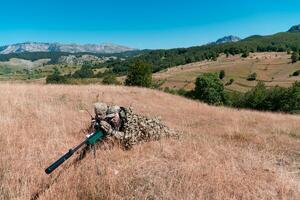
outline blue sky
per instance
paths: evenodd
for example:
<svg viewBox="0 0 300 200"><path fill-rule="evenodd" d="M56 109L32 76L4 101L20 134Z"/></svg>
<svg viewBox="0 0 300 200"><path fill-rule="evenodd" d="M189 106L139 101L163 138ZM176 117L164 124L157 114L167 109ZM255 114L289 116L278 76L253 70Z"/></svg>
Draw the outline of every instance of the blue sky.
<svg viewBox="0 0 300 200"><path fill-rule="evenodd" d="M300 0L262 0L240 1L235 0L227 1L208 0L204 1L188 0L180 1L172 0L129 0L125 1L117 0L104 1L99 0L11 0L9 1L1 1L0 22L0 45L29 41L46 42L77 43L81 44L110 42L137 48L161 48L184 47L208 43L226 35L236 35L243 38L255 34L265 35L287 30L293 25L300 24Z"/></svg>

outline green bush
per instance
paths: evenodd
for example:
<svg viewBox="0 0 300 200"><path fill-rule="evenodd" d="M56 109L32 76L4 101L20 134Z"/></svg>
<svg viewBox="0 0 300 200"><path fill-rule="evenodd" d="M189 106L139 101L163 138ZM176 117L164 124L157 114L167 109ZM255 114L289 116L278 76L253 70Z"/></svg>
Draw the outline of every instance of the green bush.
<svg viewBox="0 0 300 200"><path fill-rule="evenodd" d="M251 90L245 93L240 103L240 107L250 108L253 109L260 110L264 110L264 102L267 96L267 90L264 83L262 82L258 82L258 84Z"/></svg>
<svg viewBox="0 0 300 200"><path fill-rule="evenodd" d="M239 108L245 108L257 110L270 111L276 111L290 113L300 113L300 82L295 82L291 87L287 88L279 87L275 87L268 89L263 82L260 81L254 88L244 94L239 92L224 91L224 87L222 83L218 77L218 74L207 73L199 76L196 80L195 85L196 85L195 89L189 92L183 89L178 90L176 89L171 89L168 87L164 88L164 91L168 93L184 96L190 98L197 99L205 102L209 104L218 105L224 105ZM232 82L235 80L232 79L228 82Z"/></svg>
<svg viewBox="0 0 300 200"><path fill-rule="evenodd" d="M74 78L92 78L94 77L94 73L91 66L89 64L85 64L83 65L82 65L81 69L78 70L74 72L75 73L71 76Z"/></svg>
<svg viewBox="0 0 300 200"><path fill-rule="evenodd" d="M206 74L201 74L196 80L195 84L195 88L193 92L193 96L197 99L205 102L209 104L218 105L223 104L224 100L224 87L217 74L211 73L204 73Z"/></svg>
<svg viewBox="0 0 300 200"><path fill-rule="evenodd" d="M234 83L234 79L232 77L225 85L227 86L233 84Z"/></svg>
<svg viewBox="0 0 300 200"><path fill-rule="evenodd" d="M267 95L264 101L263 105L264 110L277 111L284 111L284 107L283 109L285 102L287 89L286 88L278 87L279 86L272 88L267 91Z"/></svg>
<svg viewBox="0 0 300 200"><path fill-rule="evenodd" d="M46 83L49 84L66 84L67 82L67 78L65 76L55 75L50 75L46 77Z"/></svg>
<svg viewBox="0 0 300 200"><path fill-rule="evenodd" d="M144 62L137 60L139 61L135 61L129 68L128 74L125 83L125 85L130 86L136 86L147 87L151 87L152 81L152 69L150 64Z"/></svg>
<svg viewBox="0 0 300 200"><path fill-rule="evenodd" d="M293 76L299 76L300 74L300 70L295 71L292 75Z"/></svg>
<svg viewBox="0 0 300 200"><path fill-rule="evenodd" d="M239 106L242 101L243 95L243 93L235 91L225 91L224 94L225 98L224 105L232 107L241 107Z"/></svg>
<svg viewBox="0 0 300 200"><path fill-rule="evenodd" d="M226 105L241 108L246 108L258 110L273 111L277 111L291 113L297 113L300 109L300 82L295 82L290 88L275 87L268 89L265 87L264 83L260 82L253 89L245 93L244 95L240 94L227 94L227 98Z"/></svg>
<svg viewBox="0 0 300 200"><path fill-rule="evenodd" d="M257 73L253 72L255 73L250 74L247 78L248 81L252 81L256 80L257 76Z"/></svg>
<svg viewBox="0 0 300 200"><path fill-rule="evenodd" d="M298 51L294 51L291 56L292 63L296 63L299 59L299 52Z"/></svg>
<svg viewBox="0 0 300 200"><path fill-rule="evenodd" d="M50 75L46 77L46 84L66 84L67 82L67 78L65 76L61 75L60 76L60 71L56 68L54 68L54 70L53 74Z"/></svg>
<svg viewBox="0 0 300 200"><path fill-rule="evenodd" d="M153 80L152 83L151 88L156 89L160 89L162 85L166 82L166 79L162 79L164 80L155 80L157 81Z"/></svg>
<svg viewBox="0 0 300 200"><path fill-rule="evenodd" d="M102 81L103 84L110 85L119 85L120 83L117 79L115 75L107 75L107 77L106 75Z"/></svg>
<svg viewBox="0 0 300 200"><path fill-rule="evenodd" d="M299 111L300 109L300 82L295 82L291 87L287 88L286 92L284 94L281 98L281 103L282 105L280 110L286 112L294 113Z"/></svg>
<svg viewBox="0 0 300 200"><path fill-rule="evenodd" d="M225 77L225 75L226 75L224 70L221 70L219 74L219 77L222 81Z"/></svg>
<svg viewBox="0 0 300 200"><path fill-rule="evenodd" d="M249 51L245 50L242 54L241 57L246 58L249 56Z"/></svg>
<svg viewBox="0 0 300 200"><path fill-rule="evenodd" d="M164 90L164 92L176 95L183 96L188 98L192 98L191 92L184 89L185 88L175 89L170 89L169 87L165 87Z"/></svg>

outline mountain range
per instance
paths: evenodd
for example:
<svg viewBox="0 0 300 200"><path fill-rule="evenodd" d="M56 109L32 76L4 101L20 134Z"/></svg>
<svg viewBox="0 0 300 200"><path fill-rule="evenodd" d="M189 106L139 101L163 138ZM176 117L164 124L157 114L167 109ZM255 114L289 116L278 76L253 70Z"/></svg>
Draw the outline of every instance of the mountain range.
<svg viewBox="0 0 300 200"><path fill-rule="evenodd" d="M100 44L99 45L95 44L87 44L83 45L75 44L69 44L51 43L29 42L24 42L26 43L21 43L3 46L0 47L0 54L20 53L27 52L60 52L77 53L81 52L98 53L118 53L135 50L135 49L128 47L125 46L108 43Z"/></svg>
<svg viewBox="0 0 300 200"><path fill-rule="evenodd" d="M89 53L99 53L106 54L119 53L137 50L137 49L132 48L120 45L109 43L105 43L97 45L98 44L87 44L83 45L75 44L48 43L38 42L26 42L22 43L18 43L4 46L0 46L0 54L25 53L44 52L57 52L76 53L80 53L84 52ZM215 42L209 44L223 44L231 42L236 42L242 39L236 36L230 35L219 39Z"/></svg>
<svg viewBox="0 0 300 200"><path fill-rule="evenodd" d="M225 36L225 37L219 39L215 42L212 44L222 44L232 42L237 42L241 40L242 39L236 36L230 35L229 36Z"/></svg>

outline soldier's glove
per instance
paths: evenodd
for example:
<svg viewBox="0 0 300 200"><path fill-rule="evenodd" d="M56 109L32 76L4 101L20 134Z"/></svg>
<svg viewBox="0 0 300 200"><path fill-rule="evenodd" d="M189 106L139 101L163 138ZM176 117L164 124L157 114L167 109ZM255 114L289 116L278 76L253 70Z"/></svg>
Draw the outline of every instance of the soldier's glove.
<svg viewBox="0 0 300 200"><path fill-rule="evenodd" d="M107 122L106 121L102 121L100 122L100 126L107 134L111 135L113 132L112 126Z"/></svg>

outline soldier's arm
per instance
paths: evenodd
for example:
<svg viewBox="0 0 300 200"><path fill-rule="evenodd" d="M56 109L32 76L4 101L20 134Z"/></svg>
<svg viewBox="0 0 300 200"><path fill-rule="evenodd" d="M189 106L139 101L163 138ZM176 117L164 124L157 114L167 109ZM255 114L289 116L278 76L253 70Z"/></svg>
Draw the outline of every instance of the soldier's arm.
<svg viewBox="0 0 300 200"><path fill-rule="evenodd" d="M113 129L111 135L118 139L123 139L125 134L125 133L120 131L114 130Z"/></svg>
<svg viewBox="0 0 300 200"><path fill-rule="evenodd" d="M105 121L101 121L100 124L101 128L105 131L107 135L113 136L117 138L117 139L121 139L124 138L125 133L120 131L114 130L111 126L110 124Z"/></svg>

